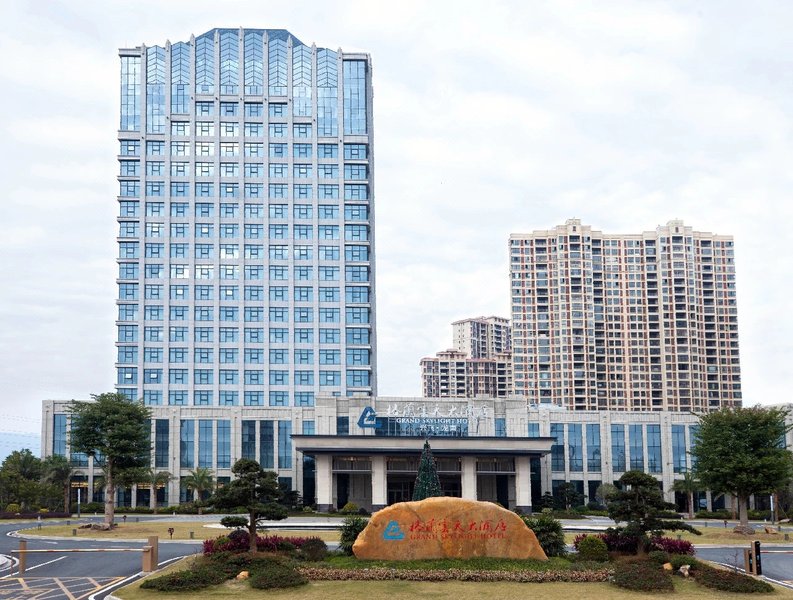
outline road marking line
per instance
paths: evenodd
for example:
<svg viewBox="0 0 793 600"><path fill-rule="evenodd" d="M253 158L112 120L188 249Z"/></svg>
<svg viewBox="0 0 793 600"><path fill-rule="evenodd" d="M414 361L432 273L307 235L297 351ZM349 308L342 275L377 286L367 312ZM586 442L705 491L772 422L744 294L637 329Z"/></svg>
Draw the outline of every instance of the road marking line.
<svg viewBox="0 0 793 600"><path fill-rule="evenodd" d="M68 588L61 582L59 578L54 578L54 581L68 597L68 600L76 600L75 598Z"/></svg>

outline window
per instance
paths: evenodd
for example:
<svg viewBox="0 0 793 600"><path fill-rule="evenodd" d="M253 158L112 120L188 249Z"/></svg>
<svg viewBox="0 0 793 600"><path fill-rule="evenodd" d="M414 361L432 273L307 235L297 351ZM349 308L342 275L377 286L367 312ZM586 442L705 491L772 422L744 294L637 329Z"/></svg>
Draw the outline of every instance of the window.
<svg viewBox="0 0 793 600"><path fill-rule="evenodd" d="M643 430L643 426L639 424L635 425L629 425L630 460L630 466L631 470L644 470Z"/></svg>
<svg viewBox="0 0 793 600"><path fill-rule="evenodd" d="M565 472L565 459L564 436L564 425L560 423L551 423L550 428L550 436L555 438L554 442L551 447L551 451L552 471L557 472Z"/></svg>
<svg viewBox="0 0 793 600"><path fill-rule="evenodd" d="M335 328L321 328L319 331L319 342L322 344L340 344L340 330Z"/></svg>
<svg viewBox="0 0 793 600"><path fill-rule="evenodd" d="M366 160L368 157L368 147L364 144L344 144L344 160Z"/></svg>
<svg viewBox="0 0 793 600"><path fill-rule="evenodd" d="M601 472L601 452L600 429L600 425L591 423L586 425L587 464L587 470L591 472Z"/></svg>
<svg viewBox="0 0 793 600"><path fill-rule="evenodd" d="M671 429L672 439L673 469L675 473L685 473L687 470L686 451L685 436L685 425L675 425L673 424Z"/></svg>
<svg viewBox="0 0 793 600"><path fill-rule="evenodd" d="M313 343L313 330L306 328L295 328L294 333L294 342L297 344L309 344Z"/></svg>
<svg viewBox="0 0 793 600"><path fill-rule="evenodd" d="M281 420L283 421L278 421L278 469L292 469L292 450L291 437L292 425L291 421Z"/></svg>
<svg viewBox="0 0 793 600"><path fill-rule="evenodd" d="M284 123L270 123L268 129L268 133L270 138L282 138L287 137L288 125ZM272 108L272 104L269 106Z"/></svg>
<svg viewBox="0 0 793 600"><path fill-rule="evenodd" d="M663 465L662 460L661 437L660 425L652 424L647 424L647 447L648 469L650 473L661 473Z"/></svg>
<svg viewBox="0 0 793 600"><path fill-rule="evenodd" d="M572 472L583 472L583 453L582 430L581 424L568 424L567 428L568 440L568 452L569 470Z"/></svg>
<svg viewBox="0 0 793 600"><path fill-rule="evenodd" d="M370 372L363 370L346 370L346 382L348 387L368 387L370 384Z"/></svg>
<svg viewBox="0 0 793 600"><path fill-rule="evenodd" d="M271 158L287 158L288 155L287 152L288 145L284 143L270 143L268 146L268 156Z"/></svg>
<svg viewBox="0 0 793 600"><path fill-rule="evenodd" d="M263 420L259 422L259 462L262 468L270 469L274 468L275 441L274 428L274 422L271 420ZM285 406L287 402L273 404L271 392L270 406Z"/></svg>
<svg viewBox="0 0 793 600"><path fill-rule="evenodd" d="M336 246L330 246L320 245L318 249L319 251L319 256L320 260L338 261L340 258L340 249Z"/></svg>
<svg viewBox="0 0 793 600"><path fill-rule="evenodd" d="M323 164L318 164L318 177L321 179L338 179L339 171L338 165L334 164Z"/></svg>
<svg viewBox="0 0 793 600"><path fill-rule="evenodd" d="M310 138L312 135L312 128L311 124L303 123L295 123L293 126L293 136L296 138Z"/></svg>
<svg viewBox="0 0 793 600"><path fill-rule="evenodd" d="M366 180L368 176L368 168L366 165L350 164L344 164L344 180Z"/></svg>

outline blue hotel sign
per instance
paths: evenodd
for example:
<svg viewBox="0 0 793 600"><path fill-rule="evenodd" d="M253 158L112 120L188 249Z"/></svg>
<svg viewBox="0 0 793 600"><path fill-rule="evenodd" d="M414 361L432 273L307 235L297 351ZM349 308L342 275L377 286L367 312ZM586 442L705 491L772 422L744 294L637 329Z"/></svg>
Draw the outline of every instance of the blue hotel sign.
<svg viewBox="0 0 793 600"><path fill-rule="evenodd" d="M474 407L442 406L437 404L430 406L426 404L416 405L410 403L401 407L395 404L389 405L386 417L388 423L396 424L402 431L408 431L416 435L467 435L469 430L469 423L472 418L478 428L480 419L487 417L488 406ZM385 419L381 419L373 407L365 407L356 423L362 429L383 429Z"/></svg>

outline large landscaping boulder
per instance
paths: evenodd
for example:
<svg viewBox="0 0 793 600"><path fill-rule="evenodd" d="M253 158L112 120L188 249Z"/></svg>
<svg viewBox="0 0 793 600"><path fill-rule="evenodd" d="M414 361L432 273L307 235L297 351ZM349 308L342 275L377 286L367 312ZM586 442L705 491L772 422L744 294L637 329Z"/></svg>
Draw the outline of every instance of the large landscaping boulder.
<svg viewBox="0 0 793 600"><path fill-rule="evenodd" d="M375 513L353 546L353 553L360 559L409 560L415 559L492 557L548 560L535 535L516 514L493 503L446 497L433 497L422 501L397 503Z"/></svg>

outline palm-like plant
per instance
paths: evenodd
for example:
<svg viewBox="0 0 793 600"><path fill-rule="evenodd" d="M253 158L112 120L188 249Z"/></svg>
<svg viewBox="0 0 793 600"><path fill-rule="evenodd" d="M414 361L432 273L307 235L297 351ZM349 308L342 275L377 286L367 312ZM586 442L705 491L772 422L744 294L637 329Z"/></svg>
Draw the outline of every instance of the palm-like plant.
<svg viewBox="0 0 793 600"><path fill-rule="evenodd" d="M688 517L693 520L694 516L694 493L700 491L702 486L701 484L690 471L683 472L683 479L675 480L672 489L673 491L687 494Z"/></svg>
<svg viewBox="0 0 793 600"><path fill-rule="evenodd" d="M70 501L71 489L72 469L68 459L61 455L54 454L45 458L42 462L42 483L53 485L61 489L63 493L64 512L70 513Z"/></svg>
<svg viewBox="0 0 793 600"><path fill-rule="evenodd" d="M187 488L193 492L194 500L198 502L202 500L205 494L213 489L214 485L214 479L212 470L208 468L198 467L192 471L186 476L182 477L182 481ZM202 508L199 505L199 514Z"/></svg>
<svg viewBox="0 0 793 600"><path fill-rule="evenodd" d="M157 509L157 488L167 485L171 478L171 474L167 471L157 471L151 468L146 471L146 476L145 483L149 484L150 488L149 507L155 513Z"/></svg>

